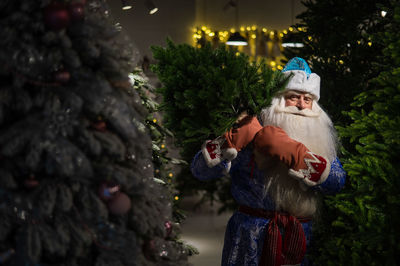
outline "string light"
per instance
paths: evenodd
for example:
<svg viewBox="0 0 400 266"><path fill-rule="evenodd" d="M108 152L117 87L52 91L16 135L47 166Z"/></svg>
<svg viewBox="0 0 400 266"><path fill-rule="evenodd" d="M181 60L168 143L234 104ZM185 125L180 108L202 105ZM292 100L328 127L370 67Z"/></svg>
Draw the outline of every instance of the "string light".
<svg viewBox="0 0 400 266"><path fill-rule="evenodd" d="M168 175L171 179L173 177L173 173L169 173Z"/></svg>
<svg viewBox="0 0 400 266"><path fill-rule="evenodd" d="M161 148L164 149L165 147L164 143L163 145L162 143Z"/></svg>
<svg viewBox="0 0 400 266"><path fill-rule="evenodd" d="M175 201L179 200L179 198L180 197L176 196L174 198Z"/></svg>
<svg viewBox="0 0 400 266"><path fill-rule="evenodd" d="M372 46L372 42L368 42L368 46Z"/></svg>
<svg viewBox="0 0 400 266"><path fill-rule="evenodd" d="M216 40L221 43L226 43L228 41L228 37L232 37L232 34L237 33L243 36L247 34L247 39L256 40L248 44L252 46L258 45L258 38L264 38L269 33L269 39L263 42L268 42L268 46L270 45L269 42L278 42L278 46L286 48L287 47L295 47L299 48L304 47L304 44L296 44L296 46L291 46L287 45L286 41L286 37L290 36L291 32L297 31L306 32L306 28L302 27L293 27L291 26L285 29L279 31L275 30L269 30L265 27L259 27L256 25L248 26L244 25L239 27L239 29L233 27L226 30L216 30L204 25L200 26L195 29L193 27L193 39L195 43L194 46L200 48L204 45L204 41L208 41L213 42ZM278 57L273 61L269 61L272 59L268 57L268 65L274 70L281 70L284 68L277 63L284 58L282 55L278 55ZM255 57L263 57L267 55L263 55L255 54L256 49L251 49L250 51L246 51L246 53L250 53ZM239 56L242 51L240 46L234 55ZM307 36L308 40L312 41L314 39L310 36ZM372 43L368 45L372 46Z"/></svg>
<svg viewBox="0 0 400 266"><path fill-rule="evenodd" d="M156 123L157 121L157 119L155 117L153 120L153 123Z"/></svg>

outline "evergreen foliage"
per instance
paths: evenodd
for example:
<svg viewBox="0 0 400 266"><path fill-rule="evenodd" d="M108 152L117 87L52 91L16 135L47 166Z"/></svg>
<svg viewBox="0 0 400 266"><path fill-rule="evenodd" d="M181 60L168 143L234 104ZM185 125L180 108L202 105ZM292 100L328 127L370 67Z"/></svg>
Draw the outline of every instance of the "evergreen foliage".
<svg viewBox="0 0 400 266"><path fill-rule="evenodd" d="M300 27L305 30L294 33L294 37L304 44L304 48L286 48L283 53L287 59L297 56L304 58L310 65L313 71L321 76L321 97L320 102L330 115L336 124L346 124L350 122L347 116L343 115L342 110L349 111L353 98L361 92L369 89L369 81L380 73L375 63L378 57L382 55L382 47L380 42L373 41L370 36L372 33L384 31L384 25L381 18L381 6L387 6L388 0L341 0L337 1L315 0L307 0L302 3L308 9L296 17L302 21L294 27Z"/></svg>
<svg viewBox="0 0 400 266"><path fill-rule="evenodd" d="M141 265L187 265L187 249L172 236L167 225L172 219L171 203L168 189L154 180L152 160L151 139L145 125L146 111L136 90L131 86L128 76L134 66L133 51L109 15L105 0L70 1L28 0L1 0L0 6L0 124L0 263L6 265Z"/></svg>
<svg viewBox="0 0 400 266"><path fill-rule="evenodd" d="M174 137L171 131L166 128L160 122L162 114L159 111L159 104L155 99L156 97L154 88L148 83L148 79L141 70L137 69L130 75L131 82L133 87L138 93L142 101L142 104L146 107L148 114L145 120L146 126L150 133L152 141L152 158L154 169L154 176L157 181L167 187L170 193L170 197L169 201L173 201L173 216L175 222L180 223L185 219L185 216L178 206L178 200L173 199L179 193L176 189L176 181L173 173L179 172L182 165L187 165L188 163L180 159L171 157L167 144Z"/></svg>
<svg viewBox="0 0 400 266"><path fill-rule="evenodd" d="M152 47L154 58L159 61L153 66L153 70L158 76L163 85L159 92L163 97L162 107L165 113L164 118L165 125L174 133L178 147L182 147L182 155L185 160L190 162L205 140L214 138L224 133L228 128L232 127L240 114L245 111L250 114L258 114L261 109L269 104L273 94L284 88L286 80L280 72L275 72L268 68L266 64L262 62L258 64L249 61L247 56L223 46L213 50L209 44L201 48L195 48L187 44L177 45L167 39L167 47ZM223 200L226 207L233 204L229 191L229 181L223 179L213 182L199 182L192 177L188 167L183 169L179 179L179 189L183 194L203 190L207 191L206 197L214 201L214 191L219 195L219 200Z"/></svg>
<svg viewBox="0 0 400 266"><path fill-rule="evenodd" d="M400 9L400 1L392 1L384 8L389 11L386 17L380 19L385 26L385 31L379 32L371 36L372 42L381 42L384 57L379 66L380 73L378 77L371 80L370 90L360 93L351 105L353 109L345 114L354 122L345 127L339 127L340 137L348 139L353 148L354 152L347 152L344 167L348 174L348 181L347 188L341 193L326 200L326 209L324 213L324 223L319 225L317 233L318 243L313 255L318 265L397 265L400 260L400 247L398 243L400 236L400 172L399 166L400 154Z"/></svg>

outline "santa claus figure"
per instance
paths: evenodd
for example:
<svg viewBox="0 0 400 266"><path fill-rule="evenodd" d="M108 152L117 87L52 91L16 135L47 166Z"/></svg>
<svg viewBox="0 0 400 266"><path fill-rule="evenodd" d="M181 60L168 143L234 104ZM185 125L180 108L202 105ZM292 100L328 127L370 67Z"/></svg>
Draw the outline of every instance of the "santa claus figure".
<svg viewBox="0 0 400 266"><path fill-rule="evenodd" d="M318 199L324 194L332 194L338 192L344 185L346 175L337 157L337 136L331 120L318 104L320 93L320 77L311 71L304 59L296 57L291 59L282 71L290 79L285 90L276 95L268 108L264 109L259 117L242 117L237 126L215 140L206 142L191 164L192 173L197 179L206 180L222 177L227 171L232 179L232 194L239 207L230 219L226 229L221 265L308 265L305 254L310 243L312 221L318 209Z"/></svg>

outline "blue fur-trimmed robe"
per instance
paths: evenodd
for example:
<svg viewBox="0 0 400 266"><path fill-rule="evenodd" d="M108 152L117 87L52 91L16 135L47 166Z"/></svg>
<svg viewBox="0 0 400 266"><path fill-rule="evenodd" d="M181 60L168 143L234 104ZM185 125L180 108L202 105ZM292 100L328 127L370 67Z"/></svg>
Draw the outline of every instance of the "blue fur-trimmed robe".
<svg viewBox="0 0 400 266"><path fill-rule="evenodd" d="M269 219L252 216L236 211L230 219L227 225L225 236L221 266L257 266L261 255L265 234ZM271 210L275 210L275 205L272 199L264 193L265 174L259 170L252 160L252 149L250 145L240 152L235 160L232 161L232 166L230 170L230 175L232 179L232 184L231 191L235 200L239 205L243 205L258 209ZM337 158L331 165L331 169L328 177L323 183L312 188L325 194L333 194L339 191L343 186L345 182L346 174ZM200 151L194 158L191 165L191 170L194 176L201 180L208 180L224 176L224 162L212 168L208 167ZM306 236L307 248L310 243L312 223L311 221L302 224ZM308 263L305 258L301 265L307 265Z"/></svg>

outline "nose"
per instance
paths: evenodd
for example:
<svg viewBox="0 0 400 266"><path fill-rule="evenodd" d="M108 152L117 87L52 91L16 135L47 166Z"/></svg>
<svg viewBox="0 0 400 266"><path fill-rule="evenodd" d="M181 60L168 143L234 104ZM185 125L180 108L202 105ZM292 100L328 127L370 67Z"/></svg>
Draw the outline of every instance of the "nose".
<svg viewBox="0 0 400 266"><path fill-rule="evenodd" d="M304 97L300 97L297 102L296 107L300 110L302 110L306 108L306 104L303 98Z"/></svg>

